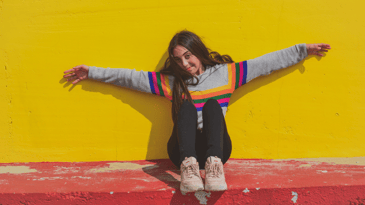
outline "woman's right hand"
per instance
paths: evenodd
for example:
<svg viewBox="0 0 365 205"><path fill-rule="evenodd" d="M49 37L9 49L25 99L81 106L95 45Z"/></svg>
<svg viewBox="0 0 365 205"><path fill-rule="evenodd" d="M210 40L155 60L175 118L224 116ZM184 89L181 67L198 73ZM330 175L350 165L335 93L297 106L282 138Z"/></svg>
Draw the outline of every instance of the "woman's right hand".
<svg viewBox="0 0 365 205"><path fill-rule="evenodd" d="M76 66L71 69L65 71L63 72L67 75L64 75L64 78L68 78L67 81L73 81L72 84L75 84L83 80L88 79L89 66L85 65L78 65L80 66Z"/></svg>

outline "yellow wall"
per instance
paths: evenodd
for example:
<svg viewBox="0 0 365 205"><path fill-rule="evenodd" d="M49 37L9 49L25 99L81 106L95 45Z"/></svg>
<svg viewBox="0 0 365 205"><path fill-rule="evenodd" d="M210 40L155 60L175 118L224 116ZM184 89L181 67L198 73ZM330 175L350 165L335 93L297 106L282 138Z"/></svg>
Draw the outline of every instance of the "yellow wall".
<svg viewBox="0 0 365 205"><path fill-rule="evenodd" d="M89 80L73 86L62 78L63 71L80 64L117 68L133 68L152 71L159 69L166 57L168 43L176 32L186 28L201 36L209 47L223 54L229 54L237 61L246 60L299 43L330 43L333 49L323 58L310 57L300 64L254 80L239 89L232 97L226 118L233 145L232 158L271 158L348 157L365 156L365 64L363 60L365 55L364 1L314 0L267 0L257 1L223 0L153 1L148 0L134 1L128 0L118 1L60 0L56 1L38 0L0 0L0 162L81 161L133 160L167 158L166 144L171 132L172 124L170 115L171 103L163 98Z"/></svg>

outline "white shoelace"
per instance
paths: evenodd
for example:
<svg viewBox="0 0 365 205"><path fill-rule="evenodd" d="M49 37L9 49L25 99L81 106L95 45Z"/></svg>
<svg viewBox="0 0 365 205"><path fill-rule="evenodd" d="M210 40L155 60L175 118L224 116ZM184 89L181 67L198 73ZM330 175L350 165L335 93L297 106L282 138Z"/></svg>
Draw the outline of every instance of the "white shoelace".
<svg viewBox="0 0 365 205"><path fill-rule="evenodd" d="M215 164L210 164L212 165L208 166L206 171L209 173L213 172L212 173L212 177L219 178L223 173L222 169L220 169L220 167L218 163L213 163Z"/></svg>
<svg viewBox="0 0 365 205"><path fill-rule="evenodd" d="M194 175L199 176L197 173L197 166L195 166L192 164L190 165L185 167L184 165L183 170L183 172L186 173L186 177L188 178L192 178L193 176Z"/></svg>

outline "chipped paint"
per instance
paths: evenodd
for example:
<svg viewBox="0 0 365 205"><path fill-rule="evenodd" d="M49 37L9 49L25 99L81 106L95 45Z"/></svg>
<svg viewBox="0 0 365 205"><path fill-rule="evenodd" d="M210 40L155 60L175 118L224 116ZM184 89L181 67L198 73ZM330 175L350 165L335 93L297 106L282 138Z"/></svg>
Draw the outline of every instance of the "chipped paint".
<svg viewBox="0 0 365 205"><path fill-rule="evenodd" d="M309 164L303 164L298 167L300 168L307 167L311 167L313 165Z"/></svg>
<svg viewBox="0 0 365 205"><path fill-rule="evenodd" d="M63 177L42 177L38 179L33 179L33 181L37 181L36 180L40 181L49 180L64 179Z"/></svg>
<svg viewBox="0 0 365 205"><path fill-rule="evenodd" d="M138 164L129 162L115 162L113 163L108 163L109 165L109 167L95 168L91 169L86 172L90 173L109 172L111 172L119 170L132 170L141 169L147 167L152 169L155 168L160 167L157 165L150 165L152 164L142 165Z"/></svg>
<svg viewBox="0 0 365 205"><path fill-rule="evenodd" d="M13 174L20 174L36 172L38 171L36 169L32 169L27 166L1 166L0 169L0 174L6 174L4 173Z"/></svg>
<svg viewBox="0 0 365 205"><path fill-rule="evenodd" d="M137 178L129 178L131 179L143 181L147 182L160 181L157 179L151 179Z"/></svg>
<svg viewBox="0 0 365 205"><path fill-rule="evenodd" d="M0 182L0 184L10 184L7 182L9 181L5 179L1 179Z"/></svg>
<svg viewBox="0 0 365 205"><path fill-rule="evenodd" d="M114 192L110 192L111 196Z"/></svg>
<svg viewBox="0 0 365 205"><path fill-rule="evenodd" d="M365 157L357 157L341 158L337 158L333 157L335 158L302 158L298 159L294 158L288 159L276 159L272 161L290 161L294 160L297 161L316 162L321 162L335 164L344 164L355 165L359 165L364 166L365 164Z"/></svg>
<svg viewBox="0 0 365 205"><path fill-rule="evenodd" d="M73 173L77 173L81 170L80 169L79 167L65 167L59 166L55 166L53 167L57 169L53 172L56 174L62 174Z"/></svg>
<svg viewBox="0 0 365 205"><path fill-rule="evenodd" d="M109 167L111 162L94 162L72 163L67 162L57 163L17 163L16 166L26 166L36 169L37 173L27 173L13 176L6 174L0 175L0 198L10 201L2 204L18 204L13 199L26 199L35 204L53 204L57 203L68 204L72 203L77 204L91 203L102 204L113 204L116 200L123 201L132 201L140 198L141 205L154 203L163 204L233 204L237 202L250 202L255 205L263 201L267 204L279 204L292 203L301 204L305 201L309 204L315 204L325 198L328 204L347 204L351 201L355 202L357 197L365 198L365 173L363 167L355 165L334 165L326 163L308 163L312 165L306 169L299 166L308 162L288 161L279 162L271 160L244 160L230 159L225 165L226 182L231 188L224 192L198 193L188 193L184 196L180 192L179 188L180 182L172 178L171 173L179 174L179 169L174 167L170 160L165 160L129 162L136 164L156 164L160 166L147 173L145 168L142 169L96 173L85 172L93 168ZM61 175L55 173L56 169L67 172ZM331 198L335 192L339 197ZM77 174L71 172L79 169Z"/></svg>
<svg viewBox="0 0 365 205"><path fill-rule="evenodd" d="M77 176L73 176L70 178L74 178L87 179L91 179L91 177Z"/></svg>
<svg viewBox="0 0 365 205"><path fill-rule="evenodd" d="M204 191L199 191L195 192L194 196L198 199L200 204L207 204L208 199L205 197L209 197L211 196L211 192L208 192L208 193Z"/></svg>
<svg viewBox="0 0 365 205"><path fill-rule="evenodd" d="M291 199L295 204L297 202L298 196L297 192L293 192L292 190L292 194L293 198Z"/></svg>

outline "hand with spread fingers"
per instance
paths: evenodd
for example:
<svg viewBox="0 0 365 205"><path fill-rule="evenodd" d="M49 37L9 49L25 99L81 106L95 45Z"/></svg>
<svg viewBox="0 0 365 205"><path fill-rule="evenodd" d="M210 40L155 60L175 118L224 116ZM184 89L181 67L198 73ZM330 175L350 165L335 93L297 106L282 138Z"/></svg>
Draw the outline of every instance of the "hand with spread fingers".
<svg viewBox="0 0 365 205"><path fill-rule="evenodd" d="M73 81L72 84L75 84L83 80L88 79L89 66L85 65L78 65L80 66L76 66L71 69L65 71L63 72L67 75L64 75L64 78L68 78L67 81Z"/></svg>
<svg viewBox="0 0 365 205"><path fill-rule="evenodd" d="M319 44L306 44L307 51L308 55L313 55L322 56L324 55L320 52L328 52L328 49L331 49L331 46L328 44L321 43Z"/></svg>

